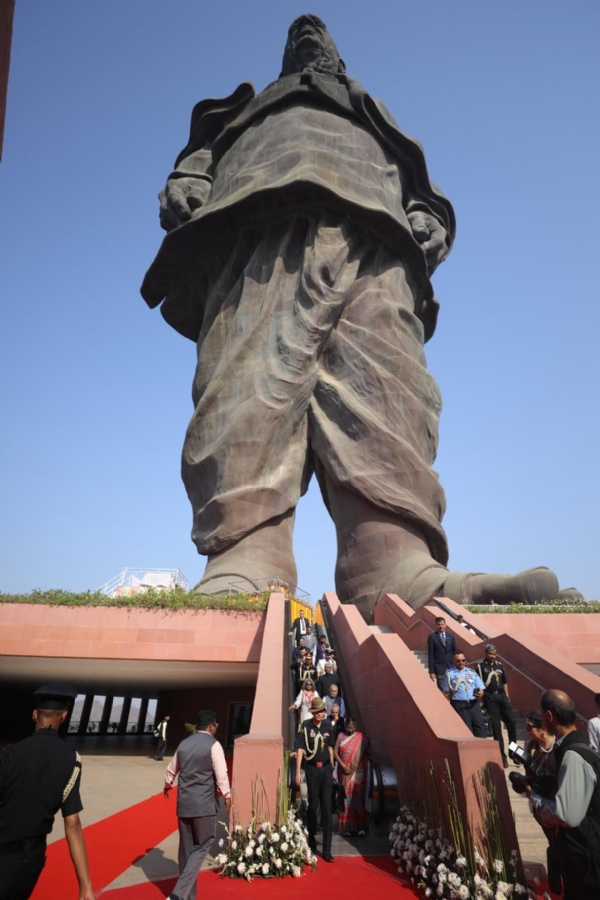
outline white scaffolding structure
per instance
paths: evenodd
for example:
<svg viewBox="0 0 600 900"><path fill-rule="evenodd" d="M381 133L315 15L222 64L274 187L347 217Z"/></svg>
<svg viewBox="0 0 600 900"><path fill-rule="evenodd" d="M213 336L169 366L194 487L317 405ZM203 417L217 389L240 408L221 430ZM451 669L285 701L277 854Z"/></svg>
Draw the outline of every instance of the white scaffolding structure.
<svg viewBox="0 0 600 900"><path fill-rule="evenodd" d="M179 569L139 568L126 567L122 569L119 574L101 586L98 591L110 597L125 596L131 596L145 591L151 588L170 591L178 587L186 591L188 590L188 581Z"/></svg>

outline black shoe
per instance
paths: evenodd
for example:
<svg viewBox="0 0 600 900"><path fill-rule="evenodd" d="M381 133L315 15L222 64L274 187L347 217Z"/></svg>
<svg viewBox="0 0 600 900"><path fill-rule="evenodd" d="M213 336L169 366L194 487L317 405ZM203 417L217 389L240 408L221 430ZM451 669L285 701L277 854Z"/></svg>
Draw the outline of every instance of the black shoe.
<svg viewBox="0 0 600 900"><path fill-rule="evenodd" d="M323 857L322 857L325 862L332 863L334 862L334 859L330 852L327 854L323 854Z"/></svg>

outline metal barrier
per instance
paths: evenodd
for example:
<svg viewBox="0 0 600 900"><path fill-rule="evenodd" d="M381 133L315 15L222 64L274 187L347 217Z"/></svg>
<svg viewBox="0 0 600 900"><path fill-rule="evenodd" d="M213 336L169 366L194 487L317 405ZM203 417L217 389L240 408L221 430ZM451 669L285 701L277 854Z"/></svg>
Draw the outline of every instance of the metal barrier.
<svg viewBox="0 0 600 900"><path fill-rule="evenodd" d="M322 605L320 600L316 605L313 615L313 624L316 624L318 626L324 626L324 621L323 610Z"/></svg>
<svg viewBox="0 0 600 900"><path fill-rule="evenodd" d="M502 660L505 667L512 670L528 681L543 693L548 689L543 686L529 675L520 669L507 659L503 657ZM584 729L586 736L588 733L588 728L589 720L578 712L576 712L576 718ZM483 659L474 663L469 663L472 665L483 661Z"/></svg>
<svg viewBox="0 0 600 900"><path fill-rule="evenodd" d="M351 714L356 720L360 731L365 731L352 686L351 680L345 662L341 657L339 653L339 645L331 617L327 608L319 604L323 621L323 624L318 626L320 634L326 634L329 645L333 648L335 658L337 665L337 671L342 683L342 696L343 696L347 715Z"/></svg>
<svg viewBox="0 0 600 900"><path fill-rule="evenodd" d="M292 614L292 603L295 601L287 600L285 606L285 638L286 644L284 658L284 665L287 669L287 679L284 672L284 684L287 684L287 691L284 690L284 698L287 702L287 707L296 700L294 673L291 668L292 658L292 651L294 646L293 635L290 634L293 619ZM287 714L287 728L283 729L286 742L285 748L290 751L294 750L296 735L296 715L294 710L289 711L286 707L284 715ZM290 766L288 772L288 776L291 777L292 766Z"/></svg>
<svg viewBox="0 0 600 900"><path fill-rule="evenodd" d="M445 614L455 621L458 621L458 616L451 610L441 601L439 599L435 599L435 603L443 610ZM488 641L489 639L488 635L486 634L469 622L468 626L481 640Z"/></svg>
<svg viewBox="0 0 600 900"><path fill-rule="evenodd" d="M376 824L397 816L399 809L399 796L397 776L395 768L390 760L373 756L370 760L371 783L370 788L372 803L371 813Z"/></svg>

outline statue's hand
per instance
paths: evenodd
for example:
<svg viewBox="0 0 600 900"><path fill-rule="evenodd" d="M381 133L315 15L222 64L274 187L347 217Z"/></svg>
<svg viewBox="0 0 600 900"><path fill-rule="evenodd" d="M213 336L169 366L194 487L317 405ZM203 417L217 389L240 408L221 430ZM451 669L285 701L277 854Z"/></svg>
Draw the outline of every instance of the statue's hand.
<svg viewBox="0 0 600 900"><path fill-rule="evenodd" d="M421 249L424 251L429 275L431 275L448 254L449 250L446 240L447 232L440 222L432 215L421 210L407 213L415 240L421 245Z"/></svg>
<svg viewBox="0 0 600 900"><path fill-rule="evenodd" d="M202 206L206 200L211 189L211 183L205 179L193 177L172 178L167 183L165 189L159 193L160 207L160 224L166 231L170 231L179 226L191 218L192 212Z"/></svg>

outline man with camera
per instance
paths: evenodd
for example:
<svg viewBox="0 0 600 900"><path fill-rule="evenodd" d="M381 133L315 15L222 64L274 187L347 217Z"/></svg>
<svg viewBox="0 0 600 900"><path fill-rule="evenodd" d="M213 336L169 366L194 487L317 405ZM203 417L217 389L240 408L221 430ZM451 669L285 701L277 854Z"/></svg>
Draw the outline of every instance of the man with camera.
<svg viewBox="0 0 600 900"><path fill-rule="evenodd" d="M575 724L576 712L574 702L562 691L548 690L542 695L540 703L542 720L548 732L556 738L554 752L558 766L557 789L553 800L543 797L528 783L524 791L531 802L533 812L538 822L545 828L555 828L557 833L555 845L564 885L564 900L598 900L600 889L600 757L590 747L585 735L578 731Z"/></svg>
<svg viewBox="0 0 600 900"><path fill-rule="evenodd" d="M525 725L530 740L525 751L515 742L510 742L508 753L515 763L525 765L525 775L514 771L508 775L513 789L517 794L524 795L528 786L537 794L546 799L554 799L557 787L557 766L554 750L556 739L546 729L539 710L534 710L526 714ZM547 865L548 883L551 891L556 894L562 894L562 881L555 844L556 840L556 828L541 826L548 841L547 856Z"/></svg>
<svg viewBox="0 0 600 900"><path fill-rule="evenodd" d="M497 648L492 644L487 644L485 648L485 660L477 666L480 677L485 687L483 701L491 721L493 737L498 741L504 768L509 766L502 733L501 722L505 722L510 743L516 743L517 735L515 717L509 700L507 680L503 665L497 658Z"/></svg>

